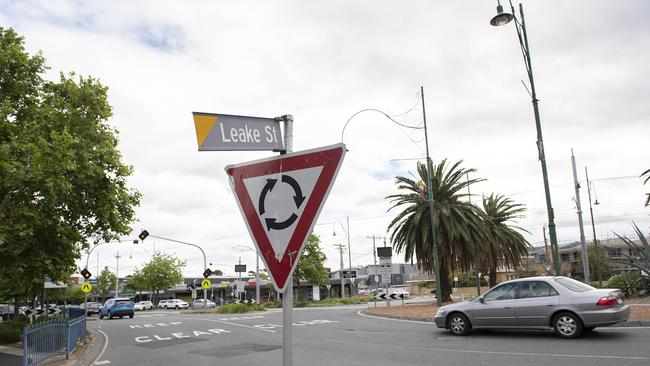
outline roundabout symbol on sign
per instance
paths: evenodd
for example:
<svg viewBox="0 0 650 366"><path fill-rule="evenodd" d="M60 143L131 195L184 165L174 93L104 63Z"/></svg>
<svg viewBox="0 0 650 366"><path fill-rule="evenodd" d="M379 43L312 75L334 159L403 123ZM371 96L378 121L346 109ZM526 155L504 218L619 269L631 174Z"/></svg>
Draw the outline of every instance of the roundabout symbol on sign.
<svg viewBox="0 0 650 366"><path fill-rule="evenodd" d="M286 220L277 223L277 218L265 218L266 227L268 231L275 230L284 230L290 226L298 219L298 215L296 213L292 213ZM293 189L295 193L293 199L297 209L299 209L305 199L299 184L295 179L288 175L282 174L281 181L290 185ZM259 207L259 214L262 215L265 213L265 200L268 193L272 191L278 179L267 179L267 182L260 195L258 207Z"/></svg>

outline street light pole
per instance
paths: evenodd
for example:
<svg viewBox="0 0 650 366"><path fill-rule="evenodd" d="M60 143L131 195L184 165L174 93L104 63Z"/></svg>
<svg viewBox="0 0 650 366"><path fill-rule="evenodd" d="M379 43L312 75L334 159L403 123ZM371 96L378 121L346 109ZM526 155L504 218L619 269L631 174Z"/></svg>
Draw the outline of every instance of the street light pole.
<svg viewBox="0 0 650 366"><path fill-rule="evenodd" d="M423 118L426 151L427 167L428 173L427 182L427 189L429 193L429 198L428 196L430 218L431 238L433 257L433 262L436 286L436 302L438 307L442 306L441 298L442 296L440 278L440 264L437 246L437 241L435 225L435 210L432 178L433 180L433 165L429 153L429 147L426 117L424 95L423 87L421 85L421 95Z"/></svg>
<svg viewBox="0 0 650 366"><path fill-rule="evenodd" d="M204 270L208 268L207 265L207 261L205 253L203 249L199 245L182 241L177 240L158 236L149 234L145 229L140 235L141 240L149 236L153 238L170 241L175 243L187 245L192 246L198 248L202 252L204 264ZM204 298L203 305L204 311L207 307L207 288L203 288L203 294ZM142 235L145 233L146 231L146 235Z"/></svg>
<svg viewBox="0 0 650 366"><path fill-rule="evenodd" d="M548 226L551 245L555 250L553 252L556 275L561 276L561 267L559 259L559 250L557 241L556 228L554 220L554 211L552 206L544 148L539 110L534 81L529 47L522 4L519 4L519 8L521 23L516 17L514 7L510 1L512 14L503 12L503 8L498 2L497 15L489 22L494 26L499 26L507 24L514 19L517 33L526 68L531 90L530 95L532 99L537 135L537 147L542 170L548 218L549 223Z"/></svg>

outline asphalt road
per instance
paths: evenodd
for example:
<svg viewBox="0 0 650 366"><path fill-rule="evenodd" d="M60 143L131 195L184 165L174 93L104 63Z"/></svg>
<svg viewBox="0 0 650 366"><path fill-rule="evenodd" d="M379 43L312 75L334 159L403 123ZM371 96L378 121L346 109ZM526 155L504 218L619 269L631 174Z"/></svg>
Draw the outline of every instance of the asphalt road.
<svg viewBox="0 0 650 366"><path fill-rule="evenodd" d="M460 365L573 365L650 365L650 328L603 328L576 340L560 340L550 332L506 331L486 331L474 332L466 337L454 337L430 324L398 320L383 319L358 315L359 306L334 308L295 309L293 315L293 364L297 366L312 365ZM137 313L134 318L89 321L88 326L108 339L98 336L93 347L101 353L94 357L94 365L282 365L282 311L268 311L263 313L219 315L215 314Z"/></svg>

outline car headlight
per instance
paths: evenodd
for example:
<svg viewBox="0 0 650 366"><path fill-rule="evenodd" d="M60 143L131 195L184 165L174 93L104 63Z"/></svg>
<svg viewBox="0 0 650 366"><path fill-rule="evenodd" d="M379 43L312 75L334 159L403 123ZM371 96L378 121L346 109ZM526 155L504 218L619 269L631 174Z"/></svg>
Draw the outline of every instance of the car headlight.
<svg viewBox="0 0 650 366"><path fill-rule="evenodd" d="M443 315L447 312L446 311L444 308L440 308L437 313L438 316Z"/></svg>

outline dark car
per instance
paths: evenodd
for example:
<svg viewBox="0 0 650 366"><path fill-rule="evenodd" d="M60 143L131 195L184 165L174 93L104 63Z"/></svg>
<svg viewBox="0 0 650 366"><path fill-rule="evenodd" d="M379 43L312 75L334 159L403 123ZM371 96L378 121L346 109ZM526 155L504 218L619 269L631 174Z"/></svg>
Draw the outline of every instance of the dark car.
<svg viewBox="0 0 650 366"><path fill-rule="evenodd" d="M125 316L129 316L129 318L133 318L134 314L134 306L132 301L128 298L114 298L107 300L103 306L99 308L99 316L102 320L105 316L111 319L117 317L121 318Z"/></svg>

